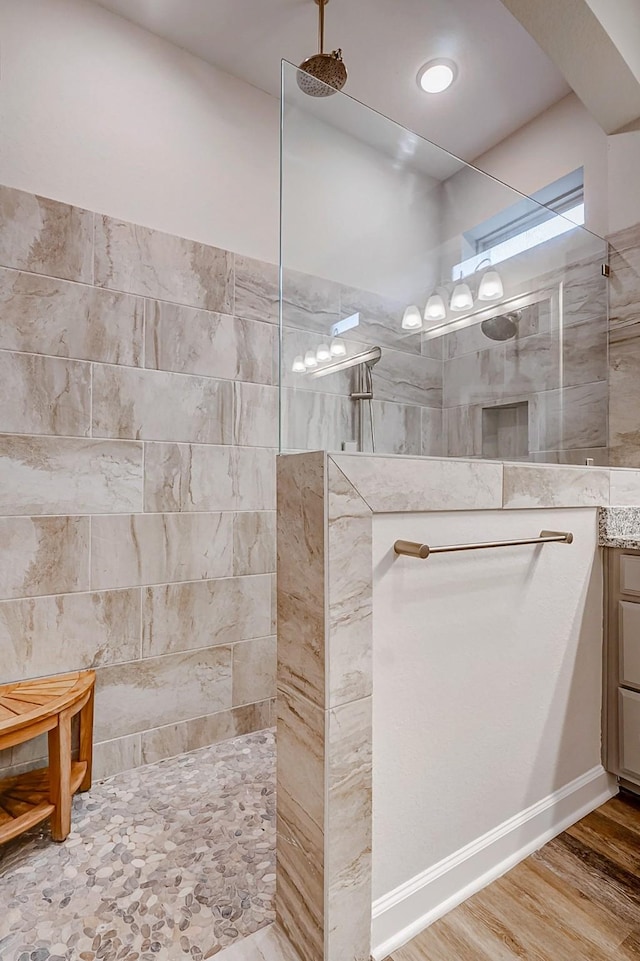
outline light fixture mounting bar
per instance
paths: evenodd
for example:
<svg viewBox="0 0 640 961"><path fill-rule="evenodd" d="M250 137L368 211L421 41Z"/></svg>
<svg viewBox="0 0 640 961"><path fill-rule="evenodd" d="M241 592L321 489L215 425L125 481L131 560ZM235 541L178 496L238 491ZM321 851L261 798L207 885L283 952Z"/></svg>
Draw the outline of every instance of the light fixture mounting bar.
<svg viewBox="0 0 640 961"><path fill-rule="evenodd" d="M359 353L331 363L319 369L315 370L311 373L311 377L316 378L322 377L335 372L347 369L364 364L372 368L380 359L382 353L380 347L375 346Z"/></svg>

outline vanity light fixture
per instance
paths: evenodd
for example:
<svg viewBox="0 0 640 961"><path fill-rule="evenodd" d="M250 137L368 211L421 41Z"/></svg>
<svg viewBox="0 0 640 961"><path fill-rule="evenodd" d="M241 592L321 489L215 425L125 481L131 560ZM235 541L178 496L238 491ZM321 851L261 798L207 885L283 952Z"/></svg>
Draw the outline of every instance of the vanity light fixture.
<svg viewBox="0 0 640 961"><path fill-rule="evenodd" d="M294 358L292 366L292 372L297 373L302 373L306 372L306 368L303 356L299 355Z"/></svg>
<svg viewBox="0 0 640 961"><path fill-rule="evenodd" d="M401 325L403 330L414 330L422 328L422 316L418 307L414 305L410 305L405 309Z"/></svg>
<svg viewBox="0 0 640 961"><path fill-rule="evenodd" d="M316 360L320 363L328 361L331 359L330 347L326 344L321 344L316 351Z"/></svg>
<svg viewBox="0 0 640 961"><path fill-rule="evenodd" d="M424 318L425 322L431 322L443 320L446 318L446 307L443 299L441 295L437 293L433 293L428 299L424 311Z"/></svg>
<svg viewBox="0 0 640 961"><path fill-rule="evenodd" d="M504 293L504 287L499 273L495 270L489 270L483 276L480 282L478 292L478 299L481 301L488 301L497 300L503 297Z"/></svg>
<svg viewBox="0 0 640 961"><path fill-rule="evenodd" d="M450 300L450 309L454 312L461 312L466 310L470 310L473 306L473 297L469 285L461 280L454 288Z"/></svg>
<svg viewBox="0 0 640 961"><path fill-rule="evenodd" d="M445 59L434 59L424 64L417 73L417 82L420 89L427 93L434 94L443 92L449 88L457 77L458 70L457 66L453 61Z"/></svg>
<svg viewBox="0 0 640 961"><path fill-rule="evenodd" d="M338 338L334 338L331 342L330 347L330 353L331 357L335 357L342 356L346 355L346 345L344 341Z"/></svg>
<svg viewBox="0 0 640 961"><path fill-rule="evenodd" d="M316 368L318 365L315 352L309 349L304 356L304 365L306 369Z"/></svg>

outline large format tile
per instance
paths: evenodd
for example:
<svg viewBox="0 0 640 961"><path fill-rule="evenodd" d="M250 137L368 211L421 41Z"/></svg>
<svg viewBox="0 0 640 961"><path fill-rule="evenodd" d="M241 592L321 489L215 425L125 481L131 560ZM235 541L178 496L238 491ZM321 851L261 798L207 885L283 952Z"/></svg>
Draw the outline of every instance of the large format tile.
<svg viewBox="0 0 640 961"><path fill-rule="evenodd" d="M356 313L360 313L360 322L357 331L357 339L370 344L388 347L414 354L425 353L426 358L432 356L428 341L423 342L419 333L408 332L400 327L406 303L377 293L347 286L340 286L340 317L347 317Z"/></svg>
<svg viewBox="0 0 640 961"><path fill-rule="evenodd" d="M443 407L450 408L494 401L503 395L505 379L506 348L504 344L492 348L459 356L445 362L443 377Z"/></svg>
<svg viewBox="0 0 640 961"><path fill-rule="evenodd" d="M563 332L562 349L562 382L565 388L608 380L608 335L605 314L600 322L594 321L579 323L566 327Z"/></svg>
<svg viewBox="0 0 640 961"><path fill-rule="evenodd" d="M548 391L532 395L530 402L529 448L533 451L571 448L575 449L607 446L608 387L606 382L598 382L575 387Z"/></svg>
<svg viewBox="0 0 640 961"><path fill-rule="evenodd" d="M91 585L93 589L100 589L196 580L230 576L233 570L233 514L227 513L188 514L169 513L165 514L129 514L95 516L91 522Z"/></svg>
<svg viewBox="0 0 640 961"><path fill-rule="evenodd" d="M381 457L370 458L336 454L331 457L349 479L355 489L374 512L496 509L502 507L502 464L485 461L475 461Z"/></svg>
<svg viewBox="0 0 640 961"><path fill-rule="evenodd" d="M324 939L325 905L324 901L325 799L325 711L304 699L279 690L277 735L278 743L277 789L278 805L277 849L278 881L276 896L277 919L305 961L324 961Z"/></svg>
<svg viewBox="0 0 640 961"><path fill-rule="evenodd" d="M326 665L324 596L325 590L325 532L324 505L325 459L322 453L282 456L278 458L278 530L277 534L278 566L277 600L278 610L278 676L280 685L323 707L325 703L325 669Z"/></svg>
<svg viewBox="0 0 640 961"><path fill-rule="evenodd" d="M231 708L231 647L220 646L204 650L185 652L109 666L101 669L97 672L96 693L95 734L96 740L106 740Z"/></svg>
<svg viewBox="0 0 640 961"><path fill-rule="evenodd" d="M420 454L423 456L433 456L437 457L446 456L446 439L444 433L444 411L441 409L435 409L427 407L422 407L420 411L421 417L421 445Z"/></svg>
<svg viewBox="0 0 640 961"><path fill-rule="evenodd" d="M328 654L329 676L328 693L331 706L365 697L372 692L372 626L373 610L372 587L372 517L370 509L335 463L329 458L328 465L328 541L329 650Z"/></svg>
<svg viewBox="0 0 640 961"><path fill-rule="evenodd" d="M145 445L145 510L150 511L206 511L229 510L254 511L271 510L275 508L275 453L269 449L199 445L150 443Z"/></svg>
<svg viewBox="0 0 640 961"><path fill-rule="evenodd" d="M219 444L231 443L233 392L232 382L165 372L95 365L93 376L93 436Z"/></svg>
<svg viewBox="0 0 640 961"><path fill-rule="evenodd" d="M373 400L371 407L367 404L361 408L364 419L364 451L371 451L374 446L376 452L388 454L415 455L420 456L422 452L422 411L428 409L385 401ZM371 433L371 410L373 414L373 437ZM340 450L339 445L331 449Z"/></svg>
<svg viewBox="0 0 640 961"><path fill-rule="evenodd" d="M437 408L442 406L443 363L428 357L415 356L394 350L383 350L381 358L373 369L373 378L374 396L378 400Z"/></svg>
<svg viewBox="0 0 640 961"><path fill-rule="evenodd" d="M356 441L356 405L349 397L327 394L323 394L297 389L285 389L282 393L282 422L281 433L283 450L341 450L344 443Z"/></svg>
<svg viewBox="0 0 640 961"><path fill-rule="evenodd" d="M304 330L315 331L329 337L332 325L340 318L340 287L335 283L326 279L284 268L282 281L283 299L282 309L283 325L287 327L299 327Z"/></svg>
<svg viewBox="0 0 640 961"><path fill-rule="evenodd" d="M225 740L264 729L270 726L270 701L264 701L257 703L249 704L205 716L193 718L173 724L165 725L142 733L142 763L147 763L193 751Z"/></svg>
<svg viewBox="0 0 640 961"><path fill-rule="evenodd" d="M444 425L446 437L446 446L445 455L451 457L477 457L482 455L482 405L466 405L465 406L450 408L443 411Z"/></svg>
<svg viewBox="0 0 640 961"><path fill-rule="evenodd" d="M142 763L141 737L140 733L136 733L94 744L93 753L93 782L110 777L115 774L139 767Z"/></svg>
<svg viewBox="0 0 640 961"><path fill-rule="evenodd" d="M271 573L276 571L276 511L243 511L235 514L233 524L233 574L238 575Z"/></svg>
<svg viewBox="0 0 640 961"><path fill-rule="evenodd" d="M277 324L279 317L279 266L235 254L235 315L244 319Z"/></svg>
<svg viewBox="0 0 640 961"><path fill-rule="evenodd" d="M112 663L129 661L138 656L140 649L140 590L132 590L71 594L0 602L0 648L2 655L0 666L0 683L13 680L90 668Z"/></svg>
<svg viewBox="0 0 640 961"><path fill-rule="evenodd" d="M87 590L89 586L88 566L89 558L89 517L0 517L0 541L2 548L0 555L0 599Z"/></svg>
<svg viewBox="0 0 640 961"><path fill-rule="evenodd" d="M8 187L0 186L0 265L90 284L92 280L92 244L93 214L85 210Z"/></svg>
<svg viewBox="0 0 640 961"><path fill-rule="evenodd" d="M142 444L122 441L0 435L0 514L76 514L142 510L143 471L142 466Z"/></svg>
<svg viewBox="0 0 640 961"><path fill-rule="evenodd" d="M233 256L224 250L97 214L95 226L95 285L228 314L233 313Z"/></svg>
<svg viewBox="0 0 640 961"><path fill-rule="evenodd" d="M504 464L504 508L544 508L587 507L609 504L609 471L597 468L556 467Z"/></svg>
<svg viewBox="0 0 640 961"><path fill-rule="evenodd" d="M224 961L301 961L301 956L296 952L286 935L277 924L272 924L246 937L227 948L224 954Z"/></svg>
<svg viewBox="0 0 640 961"><path fill-rule="evenodd" d="M46 357L30 354L0 351L0 381L5 398L11 399L0 406L0 431L11 433L38 434L55 434L71 436L85 436L89 434L91 398L90 387L90 365L79 361Z"/></svg>
<svg viewBox="0 0 640 961"><path fill-rule="evenodd" d="M609 416L609 432L610 462L612 466L640 467L640 422L638 416L640 401L640 379L637 374L640 369L640 336L634 339L621 342L612 341L610 345Z"/></svg>
<svg viewBox="0 0 640 961"><path fill-rule="evenodd" d="M271 585L270 574L244 577L233 577L204 581L148 587L145 591L143 617L143 652L145 656L153 656L226 644L271 635Z"/></svg>
<svg viewBox="0 0 640 961"><path fill-rule="evenodd" d="M145 327L145 365L150 368L263 384L273 384L273 357L276 344L276 332L273 326L226 315L163 302L147 301Z"/></svg>
<svg viewBox="0 0 640 961"><path fill-rule="evenodd" d="M550 332L510 341L505 344L505 355L504 378L502 389L504 396L540 391L558 388L562 385L561 358L560 340L556 332ZM572 372L579 382L584 373L581 368ZM574 366L579 366L574 350L570 355Z"/></svg>
<svg viewBox="0 0 640 961"><path fill-rule="evenodd" d="M327 835L325 872L327 883L327 944L326 961L369 961L371 945L372 808L372 706L370 697L339 706L329 712L328 731L328 772L326 826Z"/></svg>
<svg viewBox="0 0 640 961"><path fill-rule="evenodd" d="M276 669L277 665L276 636L258 638L240 642L233 645L232 671L233 675L233 706L245 705L273 698L276 694Z"/></svg>
<svg viewBox="0 0 640 961"><path fill-rule="evenodd" d="M142 363L143 301L137 297L38 275L0 268L0 307L3 322L0 328L0 348L78 359L137 366Z"/></svg>
<svg viewBox="0 0 640 961"><path fill-rule="evenodd" d="M278 444L278 388L255 384L235 382L233 386L233 443L239 446L277 448Z"/></svg>

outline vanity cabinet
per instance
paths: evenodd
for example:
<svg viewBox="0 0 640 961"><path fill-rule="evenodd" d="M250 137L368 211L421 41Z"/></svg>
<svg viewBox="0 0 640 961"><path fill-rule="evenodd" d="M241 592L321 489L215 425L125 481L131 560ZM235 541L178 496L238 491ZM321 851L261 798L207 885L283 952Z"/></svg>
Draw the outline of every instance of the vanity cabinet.
<svg viewBox="0 0 640 961"><path fill-rule="evenodd" d="M603 732L604 763L607 770L617 775L626 786L640 794L640 551L623 548L607 548L605 567L605 642Z"/></svg>

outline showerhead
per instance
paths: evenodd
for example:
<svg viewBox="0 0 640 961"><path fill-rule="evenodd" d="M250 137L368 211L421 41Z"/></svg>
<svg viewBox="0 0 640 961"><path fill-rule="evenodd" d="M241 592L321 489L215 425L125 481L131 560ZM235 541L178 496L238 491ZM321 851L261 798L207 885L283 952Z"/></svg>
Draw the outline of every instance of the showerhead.
<svg viewBox="0 0 640 961"><path fill-rule="evenodd" d="M518 331L518 322L520 319L520 311L513 311L508 313L485 320L481 324L481 329L484 335L491 340L500 342L509 340L515 337Z"/></svg>
<svg viewBox="0 0 640 961"><path fill-rule="evenodd" d="M330 96L343 88L347 80L347 71L342 59L342 51L338 49L329 54L324 53L324 7L330 0L313 0L319 6L319 52L304 60L300 65L297 75L297 82L300 89L307 95L318 98Z"/></svg>

